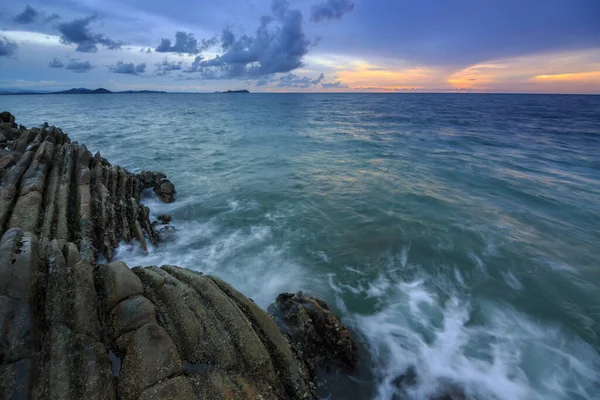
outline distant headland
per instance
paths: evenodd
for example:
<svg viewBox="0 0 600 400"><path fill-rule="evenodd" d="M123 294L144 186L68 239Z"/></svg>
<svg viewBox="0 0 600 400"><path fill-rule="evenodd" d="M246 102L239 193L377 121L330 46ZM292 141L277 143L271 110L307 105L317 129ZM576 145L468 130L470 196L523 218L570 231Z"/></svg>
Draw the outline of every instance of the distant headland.
<svg viewBox="0 0 600 400"><path fill-rule="evenodd" d="M104 88L91 89L85 88L72 88L72 89L60 91L38 91L18 90L12 91L10 90L0 89L0 95L38 95L42 94L46 95L53 94L155 94L157 93L164 94L169 92L163 91L141 90L111 91ZM250 93L247 89L241 90L229 90L221 92L214 92L217 93Z"/></svg>
<svg viewBox="0 0 600 400"><path fill-rule="evenodd" d="M222 92L215 92L218 93L251 93L248 90L244 89L242 90L229 90Z"/></svg>
<svg viewBox="0 0 600 400"><path fill-rule="evenodd" d="M103 88L94 89L94 90L86 88L73 88L68 90L52 92L36 91L17 91L13 92L9 91L4 91L0 90L0 95L22 95L45 94L123 94L146 93L168 93L164 91L138 90L134 90L118 91L114 92Z"/></svg>

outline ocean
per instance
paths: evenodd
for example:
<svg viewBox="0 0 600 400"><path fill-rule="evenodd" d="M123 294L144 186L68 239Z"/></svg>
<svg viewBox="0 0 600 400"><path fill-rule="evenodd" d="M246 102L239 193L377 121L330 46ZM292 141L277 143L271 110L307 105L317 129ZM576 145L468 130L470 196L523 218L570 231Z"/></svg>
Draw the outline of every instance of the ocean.
<svg viewBox="0 0 600 400"><path fill-rule="evenodd" d="M332 399L429 399L443 388L452 388L474 399L599 399L600 385L600 96L456 94L124 94L116 95L50 95L0 96L0 111L11 111L24 126L56 125L89 149L132 171L159 170L166 172L177 188L177 202L165 205L150 196L144 200L154 215L170 213L177 231L173 239L145 253L135 246L121 245L116 255L131 266L173 264L222 277L266 309L279 293L301 291L327 300L362 343L363 353L360 375L350 380L340 377L322 395Z"/></svg>

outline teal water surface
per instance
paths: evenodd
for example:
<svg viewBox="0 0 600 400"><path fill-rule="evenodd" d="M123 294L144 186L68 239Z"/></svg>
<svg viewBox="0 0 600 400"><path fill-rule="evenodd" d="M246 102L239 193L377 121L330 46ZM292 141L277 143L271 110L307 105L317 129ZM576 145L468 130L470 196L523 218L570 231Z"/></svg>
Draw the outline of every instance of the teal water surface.
<svg viewBox="0 0 600 400"><path fill-rule="evenodd" d="M427 399L451 387L477 399L594 399L600 391L600 96L417 94L255 94L245 95L139 94L135 95L78 95L0 96L0 110L10 110L24 126L51 123L110 160L132 170L165 170L178 189L177 202L165 206L150 196L146 200L154 215L169 212L178 231L174 240L145 252L123 244L117 254L131 266L173 264L221 276L265 308L283 291L303 291L327 299L366 347L360 376L330 388L330 399ZM401 384L412 373L417 379L411 384Z"/></svg>

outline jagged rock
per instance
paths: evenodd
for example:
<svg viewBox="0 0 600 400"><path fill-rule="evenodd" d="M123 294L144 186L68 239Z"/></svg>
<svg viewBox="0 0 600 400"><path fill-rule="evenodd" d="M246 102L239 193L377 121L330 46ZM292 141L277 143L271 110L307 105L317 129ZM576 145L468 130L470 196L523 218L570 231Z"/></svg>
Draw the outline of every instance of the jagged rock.
<svg viewBox="0 0 600 400"><path fill-rule="evenodd" d="M178 399L268 399L295 400L316 398L310 368L341 366L349 370L354 360L349 334L323 303L309 297L286 303L285 316L311 322L312 329L283 330L291 339L302 337L302 348L295 341L293 349L271 317L238 291L219 279L174 266L129 268L124 262L110 260L119 241L157 242L159 234L149 220L149 209L139 203L141 189L151 186L164 201L174 201L175 188L163 173L145 172L134 175L102 158L98 153L94 157L83 144L72 143L62 131L46 124L42 128L22 129L13 139L14 117L4 112L0 116L0 132L6 139L6 149L0 151L0 359L0 398L92 399L96 400L173 398ZM106 264L96 264L98 255L106 257ZM160 218L166 225L171 218L163 214ZM312 347L305 342L314 338L318 343ZM315 355L316 350L324 350L320 358ZM175 230L167 224L163 229Z"/></svg>
<svg viewBox="0 0 600 400"><path fill-rule="evenodd" d="M93 263L100 255L110 261L119 242L137 240L144 249L148 243L157 244L160 238L159 233L150 222L148 208L140 204L140 195L144 185L158 188L161 198L172 202L175 190L171 183L162 186L163 181L168 181L165 174L155 172L141 175L134 175L119 167L114 167L97 153L93 156L85 145L74 143L58 128L44 124L42 128L18 129L11 113L3 113L0 122L0 144L4 145L0 152L0 234L10 227L19 227L40 237L41 246L45 248L53 239L57 239L60 247L70 241L76 241L83 259Z"/></svg>
<svg viewBox="0 0 600 400"><path fill-rule="evenodd" d="M167 178L165 174L161 172L153 171L146 171L144 170L139 173L136 176L138 180L139 184L142 189L147 188L154 188L160 180Z"/></svg>
<svg viewBox="0 0 600 400"><path fill-rule="evenodd" d="M288 293L279 294L275 303L269 307L269 311L275 318L280 328L289 339L296 355L306 363L312 378L316 379L320 369L327 371L334 369L340 369L348 373L354 373L357 367L359 355L357 346L350 332L333 313L324 301L304 295L300 292L296 294Z"/></svg>
<svg viewBox="0 0 600 400"><path fill-rule="evenodd" d="M163 224L166 224L170 223L172 219L170 215L166 214L162 214L157 217L157 220Z"/></svg>
<svg viewBox="0 0 600 400"><path fill-rule="evenodd" d="M10 112L6 112L6 111L0 113L0 122L5 123L11 124L12 126L16 127L15 118Z"/></svg>
<svg viewBox="0 0 600 400"><path fill-rule="evenodd" d="M154 187L154 191L162 201L166 203L170 203L174 201L174 197L176 192L174 186L172 182L165 178L160 180Z"/></svg>

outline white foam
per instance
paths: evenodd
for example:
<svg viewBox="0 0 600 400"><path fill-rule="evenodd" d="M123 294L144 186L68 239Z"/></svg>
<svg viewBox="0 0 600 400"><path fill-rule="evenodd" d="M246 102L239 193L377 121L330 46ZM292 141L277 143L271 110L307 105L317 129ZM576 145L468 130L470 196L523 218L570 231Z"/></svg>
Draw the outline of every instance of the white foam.
<svg viewBox="0 0 600 400"><path fill-rule="evenodd" d="M596 388L600 360L596 352L579 338L567 335L559 328L538 323L511 308L493 303L480 303L475 312L469 299L455 293L438 294L439 287L423 273L419 279L395 284L392 290L381 291L380 311L371 315L349 315L345 320L363 335L375 361L373 368L377 381L377 399L392 399L396 396L411 399L428 399L443 390L453 386L461 388L470 398L509 400L552 399L569 399L576 395L582 398L592 398ZM401 388L393 382L408 372L413 367L418 380L416 385ZM345 288L333 280L340 302ZM370 286L364 293L374 293Z"/></svg>
<svg viewBox="0 0 600 400"><path fill-rule="evenodd" d="M157 247L149 246L147 253L136 244L120 244L115 253L115 258L125 261L129 266L175 265L220 277L254 300L259 306L266 308L273 302L278 294L288 291L293 292L300 290L311 292L319 292L323 284L307 274L307 269L288 256L285 251L285 246L273 246L273 231L271 227L259 225L239 228L225 227L217 217L203 221L192 221L180 222L174 219L173 223L177 230L170 241L164 242ZM159 213L175 210L175 206L163 204L157 207ZM230 203L230 210L242 212L244 208L239 202L237 206ZM147 203L154 201L146 199Z"/></svg>

